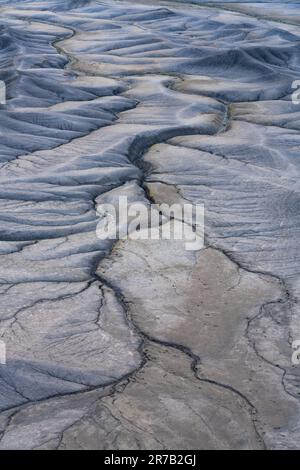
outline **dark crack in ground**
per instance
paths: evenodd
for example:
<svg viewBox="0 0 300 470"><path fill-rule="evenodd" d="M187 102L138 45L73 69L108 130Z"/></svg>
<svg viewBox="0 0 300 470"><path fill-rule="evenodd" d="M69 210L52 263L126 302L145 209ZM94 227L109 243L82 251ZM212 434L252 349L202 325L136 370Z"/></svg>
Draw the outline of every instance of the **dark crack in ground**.
<svg viewBox="0 0 300 470"><path fill-rule="evenodd" d="M7 364L0 366L0 449L214 449L299 448L299 372L291 363L291 341L298 339L299 251L299 198L298 167L300 110L291 102L292 82L299 78L299 30L297 15L280 17L276 8L260 6L253 18L250 5L239 7L240 13L233 11L235 6L199 6L168 2L77 2L46 0L29 4L1 1L0 40L0 77L7 85L7 105L1 105L0 180L0 255L1 337L7 345ZM115 201L122 194L130 200L147 203L205 203L206 247L198 252L187 251L182 241L151 240L108 241L96 238L97 204Z"/></svg>

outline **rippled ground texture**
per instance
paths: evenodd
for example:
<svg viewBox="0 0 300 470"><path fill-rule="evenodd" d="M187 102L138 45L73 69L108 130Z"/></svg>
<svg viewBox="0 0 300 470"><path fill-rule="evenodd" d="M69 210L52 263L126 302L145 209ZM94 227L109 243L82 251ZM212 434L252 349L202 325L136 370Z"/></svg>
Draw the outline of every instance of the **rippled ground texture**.
<svg viewBox="0 0 300 470"><path fill-rule="evenodd" d="M0 365L0 448L119 449L211 449L300 448L300 366L291 366L291 342L300 338L299 299L299 182L300 108L291 102L292 82L300 77L300 6L289 4L231 4L196 6L181 3L47 0L27 2L0 1L0 77L7 85L7 103L0 108L0 330L7 347L7 365ZM121 194L133 201L205 203L206 216L206 248L198 252L187 251L181 241L99 241L95 235L97 203L116 201Z"/></svg>

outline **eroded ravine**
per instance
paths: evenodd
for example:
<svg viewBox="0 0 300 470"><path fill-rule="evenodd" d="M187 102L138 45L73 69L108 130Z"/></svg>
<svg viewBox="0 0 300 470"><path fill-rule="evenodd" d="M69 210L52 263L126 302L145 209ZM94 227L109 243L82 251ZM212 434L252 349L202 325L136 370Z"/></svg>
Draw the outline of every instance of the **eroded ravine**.
<svg viewBox="0 0 300 470"><path fill-rule="evenodd" d="M51 448L123 448L182 448L183 440L186 448L221 448L292 447L297 445L298 431L294 424L299 413L295 390L287 389L281 377L286 370L281 358L273 357L275 347L263 335L273 317L278 325L278 315L271 306L286 311L273 336L287 355L286 332L291 316L286 290L276 269L249 261L245 252L232 253L230 233L224 245L218 234L216 219L211 219L210 199L201 189L215 184L206 165L211 165L223 187L231 179L215 167L213 144L230 131L228 106L201 88L201 80L195 91L195 71L191 77L192 91L184 57L180 74L161 59L161 74L148 72L150 58L140 59L140 48L149 43L147 34L158 27L150 21L173 21L179 30L182 12L138 6L127 8L115 1L108 20L106 7L95 6L94 12L83 21L84 7L80 8L80 31L55 44L59 53L71 58L85 91L93 84L93 93L115 89L113 99L96 98L97 107L83 109L79 101L53 104L72 127L72 115L90 116L100 107L114 106L115 123L102 125L55 148L18 156L4 166L2 199L13 194L27 213L47 214L51 220L32 219L30 229L14 230L21 214L17 212L11 227L3 232L4 283L3 292L5 338L17 359L11 370L4 369L3 382L31 404L4 404L2 447ZM186 252L182 243L136 242L101 243L95 237L95 204L112 200L123 193L133 200L171 203L181 200L208 202L207 248L196 254ZM121 57L127 58L126 67L107 64L103 69L102 55L90 58L84 41L90 35L101 50L102 41L114 41L114 33L101 39L102 26L124 30L130 39ZM52 28L75 20L76 9L70 14L60 13L59 8L47 25ZM146 38L137 37L137 59L132 59L132 47L138 22L142 22ZM237 163L229 168L237 178L245 177ZM169 84L178 75L181 79L182 89ZM17 358L29 350L27 367ZM279 184L267 166L262 171L272 176L275 188ZM134 76L134 64L145 61L145 71L138 65ZM238 158L229 152L225 165ZM182 149L187 163L180 168ZM247 184L250 191L254 178L252 174ZM98 38L93 30L93 22L97 22ZM1 219L11 224L11 214ZM35 12L30 12L31 22L35 22ZM247 102L242 90L240 103ZM26 379L34 377L34 387ZM176 44L177 34L169 36ZM206 182L196 180L205 174ZM28 426L35 432L28 436ZM188 17L191 27L195 18ZM8 175L15 181L4 181Z"/></svg>

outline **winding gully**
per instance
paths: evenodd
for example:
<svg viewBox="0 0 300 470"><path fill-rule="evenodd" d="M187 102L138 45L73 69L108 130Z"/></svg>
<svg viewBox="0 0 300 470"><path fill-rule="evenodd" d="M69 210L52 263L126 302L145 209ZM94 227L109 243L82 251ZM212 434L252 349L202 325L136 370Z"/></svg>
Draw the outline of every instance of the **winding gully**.
<svg viewBox="0 0 300 470"><path fill-rule="evenodd" d="M0 1L0 77L7 85L7 104L1 106L0 133L0 331L7 348L7 365L0 365L0 449L213 449L300 448L299 366L291 365L291 343L300 338L299 309L299 175L300 111L291 101L292 82L300 78L299 25L279 22L270 9L257 19L240 12L168 2L72 1L49 0L36 2ZM169 203L188 201L205 204L206 241L204 250L189 253L181 241L145 240L100 241L96 236L96 204L116 201L123 194L131 201Z"/></svg>

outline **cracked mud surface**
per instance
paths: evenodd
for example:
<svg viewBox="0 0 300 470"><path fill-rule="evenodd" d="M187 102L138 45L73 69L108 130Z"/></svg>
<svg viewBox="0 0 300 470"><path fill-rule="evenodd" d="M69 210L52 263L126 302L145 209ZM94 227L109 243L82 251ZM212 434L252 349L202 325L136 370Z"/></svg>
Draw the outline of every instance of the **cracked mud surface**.
<svg viewBox="0 0 300 470"><path fill-rule="evenodd" d="M0 0L0 77L7 85L7 104L0 106L0 334L7 347L7 365L0 365L0 449L277 449L300 448L300 368L291 364L292 340L300 339L299 297L299 151L300 109L291 102L292 82L300 79L299 6L286 5L284 14L270 4L253 7L249 4L192 5L179 2L67 1L50 0L23 2ZM165 203L205 203L206 248L196 252L187 251L182 241L104 241L96 238L97 204L116 201L123 194L131 201Z"/></svg>

